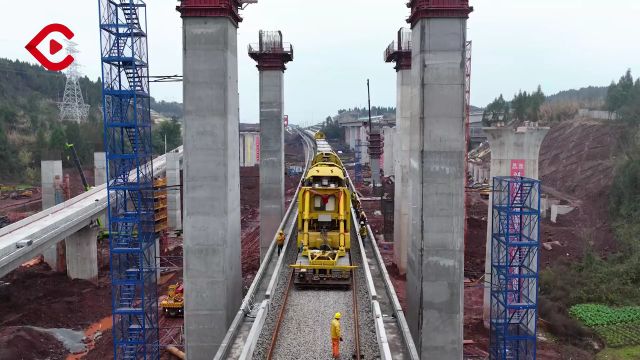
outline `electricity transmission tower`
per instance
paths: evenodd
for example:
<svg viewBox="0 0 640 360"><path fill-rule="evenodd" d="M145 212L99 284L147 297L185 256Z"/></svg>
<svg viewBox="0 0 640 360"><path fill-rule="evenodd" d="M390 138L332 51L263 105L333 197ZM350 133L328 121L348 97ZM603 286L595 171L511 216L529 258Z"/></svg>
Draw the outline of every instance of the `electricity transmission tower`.
<svg viewBox="0 0 640 360"><path fill-rule="evenodd" d="M82 92L79 83L79 66L75 60L68 69L66 75L66 81L63 100L59 105L61 121L66 120L73 121L79 123L83 122L87 119L90 106L84 102ZM79 53L76 42L67 41L66 51L71 55L75 55Z"/></svg>

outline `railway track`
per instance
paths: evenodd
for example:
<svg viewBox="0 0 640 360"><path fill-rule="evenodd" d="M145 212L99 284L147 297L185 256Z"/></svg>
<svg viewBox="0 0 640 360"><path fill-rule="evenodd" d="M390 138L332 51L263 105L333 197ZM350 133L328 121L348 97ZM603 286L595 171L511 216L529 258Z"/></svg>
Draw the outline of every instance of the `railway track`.
<svg viewBox="0 0 640 360"><path fill-rule="evenodd" d="M377 247L371 241L363 242L355 228L351 229L352 246L350 256L352 263L360 266L353 270L351 288L347 290L327 289L321 290L297 289L293 286L292 271L287 265L295 262L297 257L295 222L298 205L295 199L282 224L289 235L285 243L283 256L277 259L268 254L269 261L263 263L214 360L229 359L326 359L331 357L330 322L336 311L343 314L341 323L344 342L340 343L342 358L379 359L408 359L417 360L418 356L396 295ZM315 144L312 134L300 130L308 156L315 154ZM357 223L353 207L351 213L353 224ZM373 238L373 234L369 228L368 238Z"/></svg>
<svg viewBox="0 0 640 360"><path fill-rule="evenodd" d="M312 290L295 288L293 284L294 274L291 270L282 302L266 357L268 360L277 359L290 359L305 358L305 354L314 353L326 358L327 350L331 348L329 334L329 325L334 313L333 308L339 308L343 314L343 318L352 320L350 326L345 326L345 322L341 321L342 329L351 328L349 337L343 329L344 344L341 344L341 353L355 359L361 359L360 330L358 299L358 290L356 276L356 271L353 271L350 291L351 295L351 303L349 303L349 296L346 291L332 289ZM313 318L302 322L296 309L303 307L308 309L308 302L310 298L320 299L327 302L312 314L308 314ZM327 307L329 316L318 316L319 312L328 312L321 310ZM329 299L338 300L337 302L329 301ZM286 324L287 320L294 324ZM291 304L288 298L292 298ZM323 344L322 339L326 340Z"/></svg>

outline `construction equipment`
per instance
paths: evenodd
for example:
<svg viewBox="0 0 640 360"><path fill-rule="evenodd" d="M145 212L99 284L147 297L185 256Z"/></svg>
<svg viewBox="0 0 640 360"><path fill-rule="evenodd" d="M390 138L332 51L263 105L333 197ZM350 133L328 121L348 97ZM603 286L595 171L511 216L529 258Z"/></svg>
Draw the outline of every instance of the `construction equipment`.
<svg viewBox="0 0 640 360"><path fill-rule="evenodd" d="M70 143L66 143L65 148L70 151L73 156L73 161L80 175L84 189L86 191L90 190L91 187L90 187L82 169L81 163L76 150L74 144Z"/></svg>
<svg viewBox="0 0 640 360"><path fill-rule="evenodd" d="M485 199L488 199L492 191L491 187L489 186L483 186L480 190L479 192L481 197Z"/></svg>
<svg viewBox="0 0 640 360"><path fill-rule="evenodd" d="M350 211L351 207L351 194L347 186L344 167L340 159L331 149L324 138L324 134L317 132L315 136L319 152L315 155L310 168L302 181L298 199L300 205L298 209L299 215L297 225L297 246L300 250L296 263L288 265L295 270L294 284L299 287L312 286L349 287L351 283L352 266L350 257L351 241L350 243L351 223Z"/></svg>
<svg viewBox="0 0 640 360"><path fill-rule="evenodd" d="M166 298L159 304L166 316L176 317L179 316L183 316L184 304L184 291L183 284L180 282L174 285L170 285L168 289L168 293Z"/></svg>
<svg viewBox="0 0 640 360"><path fill-rule="evenodd" d="M85 175L84 174L80 160L76 150L74 144L70 143L65 143L65 148L70 151L73 156L73 161L76 168L80 175L84 190L89 191L92 187L89 185ZM108 230L103 230L103 225L99 217L96 221L99 230L98 237L100 240L105 239L109 237Z"/></svg>

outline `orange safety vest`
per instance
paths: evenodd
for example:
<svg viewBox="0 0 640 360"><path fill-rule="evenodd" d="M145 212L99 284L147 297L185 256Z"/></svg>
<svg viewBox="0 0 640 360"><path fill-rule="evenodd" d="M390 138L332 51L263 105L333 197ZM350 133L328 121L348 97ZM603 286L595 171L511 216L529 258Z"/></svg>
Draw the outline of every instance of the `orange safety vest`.
<svg viewBox="0 0 640 360"><path fill-rule="evenodd" d="M277 238L277 245L283 245L285 240L285 235L283 234L279 234Z"/></svg>

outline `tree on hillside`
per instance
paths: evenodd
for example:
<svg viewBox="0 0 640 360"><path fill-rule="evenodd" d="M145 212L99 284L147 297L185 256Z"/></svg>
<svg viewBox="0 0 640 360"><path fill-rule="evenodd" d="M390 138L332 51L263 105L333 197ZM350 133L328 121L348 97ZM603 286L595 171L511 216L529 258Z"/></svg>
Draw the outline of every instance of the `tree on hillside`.
<svg viewBox="0 0 640 360"><path fill-rule="evenodd" d="M613 82L609 87L606 100L607 109L611 112L617 111L622 107L629 102L630 99L633 95L634 83L632 74L629 68L626 73L620 79L617 84Z"/></svg>
<svg viewBox="0 0 640 360"><path fill-rule="evenodd" d="M165 151L165 135L166 137L166 147L168 152L182 145L181 125L175 117L170 120L161 122L153 127L152 134L153 149L155 154L163 154Z"/></svg>
<svg viewBox="0 0 640 360"><path fill-rule="evenodd" d="M620 79L617 83L612 83L609 87L606 100L606 107L608 111L616 113L620 119L634 124L640 122L640 78L634 82L631 70L628 70Z"/></svg>
<svg viewBox="0 0 640 360"><path fill-rule="evenodd" d="M9 141L6 135L4 128L0 122L0 163L4 178L14 178L19 170L17 160L15 157L16 150L12 144Z"/></svg>
<svg viewBox="0 0 640 360"><path fill-rule="evenodd" d="M325 135L327 139L338 140L344 138L344 129L339 126L338 118L334 119L330 116L327 116L321 130Z"/></svg>
<svg viewBox="0 0 640 360"><path fill-rule="evenodd" d="M513 118L518 121L523 121L527 113L528 102L529 96L526 91L523 93L521 89L514 97L511 103L511 107L513 111Z"/></svg>
<svg viewBox="0 0 640 360"><path fill-rule="evenodd" d="M540 119L540 109L542 105L545 101L545 96L542 90L540 85L538 85L537 90L531 94L528 103L528 117L526 120L534 122L538 122Z"/></svg>
<svg viewBox="0 0 640 360"><path fill-rule="evenodd" d="M500 121L507 123L510 117L509 114L510 110L509 105L504 99L503 95L501 93L498 98L494 99L494 101L488 105L483 113L482 121L484 126L491 126Z"/></svg>
<svg viewBox="0 0 640 360"><path fill-rule="evenodd" d="M48 146L50 151L59 153L62 152L67 141L67 139L63 127L57 124L53 128L49 136L49 141Z"/></svg>
<svg viewBox="0 0 640 360"><path fill-rule="evenodd" d="M530 93L520 90L514 97L510 103L505 100L502 94L486 107L483 116L482 121L485 126L491 126L498 122L502 122L507 125L512 119L517 124L526 121L538 122L541 118L541 108L544 103L546 98L539 84L535 92Z"/></svg>

